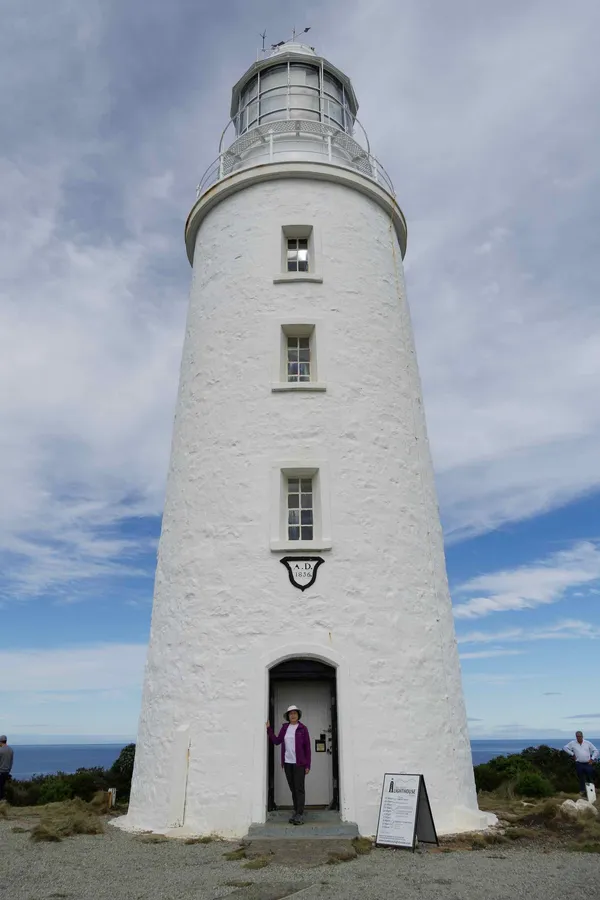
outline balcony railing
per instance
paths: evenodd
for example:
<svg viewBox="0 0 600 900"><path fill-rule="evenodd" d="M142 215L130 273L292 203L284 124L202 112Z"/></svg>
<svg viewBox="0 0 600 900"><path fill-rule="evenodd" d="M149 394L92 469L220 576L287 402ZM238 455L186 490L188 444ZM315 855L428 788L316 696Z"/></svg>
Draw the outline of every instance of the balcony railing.
<svg viewBox="0 0 600 900"><path fill-rule="evenodd" d="M326 163L358 172L377 183L395 197L395 192L391 179L382 165L371 153L366 134L363 129L363 144L336 126L316 121L300 119L285 119L254 127L237 138L227 149L223 149L227 132L232 125L231 121L224 131L220 142L221 152L204 173L196 190L197 199L216 183L234 173L259 165L289 161L302 161ZM298 139L290 146L290 138Z"/></svg>

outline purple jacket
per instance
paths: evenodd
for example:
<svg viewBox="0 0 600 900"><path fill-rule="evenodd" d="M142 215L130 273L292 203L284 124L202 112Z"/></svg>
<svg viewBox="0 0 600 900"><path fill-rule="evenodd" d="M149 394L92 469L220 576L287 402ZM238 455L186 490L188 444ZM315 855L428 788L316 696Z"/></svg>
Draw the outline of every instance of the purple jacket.
<svg viewBox="0 0 600 900"><path fill-rule="evenodd" d="M309 733L305 725L299 722L296 730L295 739L296 763L305 768L310 768L311 764L311 749ZM285 755L285 735L290 723L285 723L277 736L269 726L268 735L271 742L276 745L281 745L281 766L284 767Z"/></svg>

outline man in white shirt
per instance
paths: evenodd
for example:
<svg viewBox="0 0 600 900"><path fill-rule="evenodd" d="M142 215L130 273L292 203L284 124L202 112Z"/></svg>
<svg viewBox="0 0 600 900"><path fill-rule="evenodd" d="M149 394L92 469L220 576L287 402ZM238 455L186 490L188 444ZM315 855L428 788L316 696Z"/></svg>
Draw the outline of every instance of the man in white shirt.
<svg viewBox="0 0 600 900"><path fill-rule="evenodd" d="M594 783L594 768L591 763L599 758L600 753L596 747L589 741L585 740L581 731L577 731L575 740L569 743L562 749L575 759L576 766L576 770L579 780L580 791L583 797L587 796L585 786L587 782Z"/></svg>

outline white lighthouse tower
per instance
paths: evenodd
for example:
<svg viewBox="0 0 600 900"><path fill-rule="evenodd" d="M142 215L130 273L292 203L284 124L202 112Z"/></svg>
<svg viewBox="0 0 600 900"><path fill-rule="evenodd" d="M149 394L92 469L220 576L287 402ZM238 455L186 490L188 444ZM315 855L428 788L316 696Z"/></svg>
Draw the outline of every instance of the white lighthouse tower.
<svg viewBox="0 0 600 900"><path fill-rule="evenodd" d="M439 833L484 827L489 818L478 811L441 531L402 267L407 228L388 176L373 154L356 118L358 103L349 78L310 47L294 41L279 45L249 68L233 89L230 124L224 133L217 162L207 171L186 224L186 244L193 275L157 569L151 633L130 808L122 827L242 836L291 801L265 731L265 719L279 725L287 705L298 704L311 736L313 763L307 782L308 821L321 808L374 835L384 772L423 773Z"/></svg>

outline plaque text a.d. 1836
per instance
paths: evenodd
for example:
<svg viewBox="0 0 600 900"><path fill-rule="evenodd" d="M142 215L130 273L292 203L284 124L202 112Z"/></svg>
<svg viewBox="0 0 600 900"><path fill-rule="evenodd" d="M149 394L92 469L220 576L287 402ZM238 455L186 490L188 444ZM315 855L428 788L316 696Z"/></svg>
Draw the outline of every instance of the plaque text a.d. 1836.
<svg viewBox="0 0 600 900"><path fill-rule="evenodd" d="M303 591L310 587L315 583L317 573L319 566L325 561L320 557L284 557L280 561L287 569L290 581L293 586Z"/></svg>

